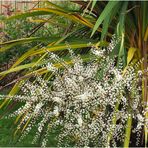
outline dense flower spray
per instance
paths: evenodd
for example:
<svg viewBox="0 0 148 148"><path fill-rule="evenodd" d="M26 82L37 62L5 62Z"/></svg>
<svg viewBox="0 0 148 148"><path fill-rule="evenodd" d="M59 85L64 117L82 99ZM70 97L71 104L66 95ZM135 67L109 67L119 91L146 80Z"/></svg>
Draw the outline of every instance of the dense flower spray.
<svg viewBox="0 0 148 148"><path fill-rule="evenodd" d="M118 42L114 37L108 47L103 49L97 49L93 46L90 52L92 53L93 60L84 63L80 56L74 54L70 48L69 50L73 64L69 65L63 60L53 53L49 53L52 63L47 63L47 69L55 76L49 81L45 80L37 76L34 82L30 81L25 82L21 87L22 95L18 95L13 97L9 97L9 99L14 99L18 101L25 102L25 104L9 116L10 117L20 115L25 116L21 121L17 128L18 130L24 127L20 140L22 140L29 132L33 126L37 126L37 130L33 142L35 143L43 132L44 130L44 134L42 140L42 146L47 146L48 136L51 130L59 129L58 142L58 146L98 146L102 147L109 146L117 147L117 143L122 143L124 139L127 119L130 115L137 122L137 126L131 130L134 132L140 131L143 127L144 123L144 113L141 101L141 87L139 83L141 79L136 71L137 67L129 66L125 72L123 72L123 67L121 61L118 67L115 66L115 57L111 57L109 53L113 50ZM54 66L54 61L59 62L64 68L61 70ZM114 119L116 119L116 123L112 123Z"/></svg>

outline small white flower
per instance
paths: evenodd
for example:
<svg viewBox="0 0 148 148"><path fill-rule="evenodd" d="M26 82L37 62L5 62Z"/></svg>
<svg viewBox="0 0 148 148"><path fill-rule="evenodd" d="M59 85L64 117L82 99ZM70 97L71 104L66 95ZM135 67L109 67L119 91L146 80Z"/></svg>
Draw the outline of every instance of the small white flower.
<svg viewBox="0 0 148 148"><path fill-rule="evenodd" d="M53 115L55 115L57 117L59 114L59 110L58 106L55 106L53 111Z"/></svg>
<svg viewBox="0 0 148 148"><path fill-rule="evenodd" d="M128 100L124 97L122 97L122 100L125 104L127 101Z"/></svg>
<svg viewBox="0 0 148 148"><path fill-rule="evenodd" d="M138 72L139 76L143 75L142 74L142 71L140 69Z"/></svg>
<svg viewBox="0 0 148 148"><path fill-rule="evenodd" d="M88 100L91 96L91 94L90 93L86 91L86 92L83 93L83 94L75 96L75 98L80 100L84 101Z"/></svg>
<svg viewBox="0 0 148 148"><path fill-rule="evenodd" d="M59 97L54 97L51 99L55 102L59 103L59 104L63 102L63 100Z"/></svg>
<svg viewBox="0 0 148 148"><path fill-rule="evenodd" d="M144 124L140 122L138 122L137 129L138 130L142 129L141 128Z"/></svg>
<svg viewBox="0 0 148 148"><path fill-rule="evenodd" d="M80 127L82 126L83 122L82 118L79 114L77 117L77 120Z"/></svg>
<svg viewBox="0 0 148 148"><path fill-rule="evenodd" d="M140 122L143 122L144 120L145 119L141 116L143 115L137 114L137 117Z"/></svg>
<svg viewBox="0 0 148 148"><path fill-rule="evenodd" d="M38 131L41 132L42 131L42 127L38 127Z"/></svg>
<svg viewBox="0 0 148 148"><path fill-rule="evenodd" d="M78 78L80 82L83 82L84 78L82 76L78 76L80 77Z"/></svg>
<svg viewBox="0 0 148 148"><path fill-rule="evenodd" d="M34 113L38 113L43 105L43 103L41 102L37 104L34 110Z"/></svg>
<svg viewBox="0 0 148 148"><path fill-rule="evenodd" d="M104 51L102 50L98 50L100 51L93 49L91 49L92 53L97 56L103 56L104 55Z"/></svg>
<svg viewBox="0 0 148 148"><path fill-rule="evenodd" d="M55 72L57 69L58 68L54 67L52 63L48 63L47 66L47 70Z"/></svg>

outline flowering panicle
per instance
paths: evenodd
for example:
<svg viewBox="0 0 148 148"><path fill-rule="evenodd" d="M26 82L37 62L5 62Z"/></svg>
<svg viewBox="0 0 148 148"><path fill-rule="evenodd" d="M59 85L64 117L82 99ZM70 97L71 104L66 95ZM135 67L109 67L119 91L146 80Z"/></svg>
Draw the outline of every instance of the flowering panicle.
<svg viewBox="0 0 148 148"><path fill-rule="evenodd" d="M55 61L60 63L66 68L62 71L60 71L51 63L47 63L47 69L55 74L54 79L48 82L40 77L36 78L35 82L28 81L21 86L22 95L14 96L14 99L25 102L25 105L10 115L25 115L25 117L18 126L18 130L24 125L28 124L26 128L24 128L24 133L21 138L22 140L35 124L38 128L34 138L33 143L36 142L42 132L46 129L44 137L42 141L42 146L46 146L49 132L60 127L58 138L58 146L66 146L70 145L81 146L107 146L109 133L112 133L112 139L110 142L110 146L117 146L117 141L123 142L126 123L129 116L129 106L131 110L130 116L139 122L135 130L142 128L144 124L144 119L142 111L142 104L140 103L141 95L139 83L140 79L136 73L136 70L130 66L124 74L122 70L123 66L120 62L118 69L115 65L115 58L111 58L109 54L115 47L118 42L119 41L114 38L106 49L95 49L93 46L90 53L94 55L95 59L85 64L80 57L75 55L69 47L69 50L73 64L72 66L67 65L65 61L54 54L50 52L50 58ZM114 117L116 117L117 121L115 125L111 122ZM137 109L141 107L141 111ZM117 109L117 103L119 106Z"/></svg>

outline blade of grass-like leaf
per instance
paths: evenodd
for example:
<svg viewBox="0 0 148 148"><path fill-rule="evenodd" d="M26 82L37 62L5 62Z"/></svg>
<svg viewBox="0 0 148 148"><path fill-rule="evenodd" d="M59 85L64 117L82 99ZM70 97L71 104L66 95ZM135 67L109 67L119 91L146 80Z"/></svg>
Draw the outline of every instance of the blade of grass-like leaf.
<svg viewBox="0 0 148 148"><path fill-rule="evenodd" d="M122 33L120 46L119 50L118 59L118 63L117 64L118 66L121 59L122 56L122 59L125 58L124 49L124 38L125 40L124 36L125 37L124 33ZM125 59L122 61L124 66L125 66L125 61L126 63Z"/></svg>
<svg viewBox="0 0 148 148"><path fill-rule="evenodd" d="M19 114L19 116L18 116L16 122L15 120L16 124L18 121L17 120L19 120L22 115L23 117L22 117L20 122L19 125L22 125L22 121L23 121L27 114L27 112L23 114L24 115ZM18 128L17 128L14 133L13 136L15 137L19 130Z"/></svg>
<svg viewBox="0 0 148 148"><path fill-rule="evenodd" d="M14 122L14 124L17 124L22 115L22 114L23 113L19 114Z"/></svg>
<svg viewBox="0 0 148 148"><path fill-rule="evenodd" d="M147 27L144 37L144 41L147 42L148 40L148 27Z"/></svg>
<svg viewBox="0 0 148 148"><path fill-rule="evenodd" d="M9 70L12 68L13 68L21 63L26 59L33 53L35 52L35 50L40 46L38 45L30 49L17 60L12 66ZM48 46L52 45L56 44L55 45L61 42L65 39L70 35L73 33L69 33L71 34L67 34L67 35L63 37L58 40L56 40L53 42L49 44L48 45Z"/></svg>
<svg viewBox="0 0 148 148"><path fill-rule="evenodd" d="M58 10L68 13L66 12L70 12L68 11L65 9L64 9L61 7L53 3L51 3L51 2L46 0L45 2L47 5L57 9Z"/></svg>
<svg viewBox="0 0 148 148"><path fill-rule="evenodd" d="M93 30L91 36L92 37L97 30L100 25L108 15L110 12L111 14L112 9L120 2L118 1L109 1L108 3L99 17L96 22L93 28Z"/></svg>
<svg viewBox="0 0 148 148"><path fill-rule="evenodd" d="M18 65L24 61L26 59L32 54L36 51L35 50L40 46L38 45L30 49L24 54L13 64L11 68L12 68ZM48 44L48 46L55 45L61 42L65 39L70 35L72 34L67 34L67 35L63 37L58 40L55 40L55 41Z"/></svg>
<svg viewBox="0 0 148 148"><path fill-rule="evenodd" d="M21 43L22 43L30 41L34 41L43 40L47 39L44 37L43 38L37 37L30 37L28 38L23 38L9 41L1 43L0 44L0 45L4 46L3 45L13 44L11 43L18 43L16 42Z"/></svg>
<svg viewBox="0 0 148 148"><path fill-rule="evenodd" d="M110 142L112 138L113 131L116 125L117 119L116 113L118 112L119 104L121 103L117 102L115 106L114 113L112 120L112 130L110 130L109 134L108 132L107 141L107 147L111 146L110 145Z"/></svg>
<svg viewBox="0 0 148 148"><path fill-rule="evenodd" d="M74 32L72 32L68 34L56 41L49 44L47 45L50 46L57 45L63 41L69 36ZM37 65L42 59L46 57L47 54L48 56L48 53L45 53L42 57L37 60L37 61L33 66L33 67Z"/></svg>
<svg viewBox="0 0 148 148"><path fill-rule="evenodd" d="M132 118L130 114L127 120L126 128L125 135L124 144L124 148L128 148L129 146L131 134L132 124Z"/></svg>
<svg viewBox="0 0 148 148"><path fill-rule="evenodd" d="M10 73L19 71L25 69L32 67L35 63L36 62L32 62L32 63L21 65L14 68L9 69L0 73L0 76L2 76Z"/></svg>
<svg viewBox="0 0 148 148"><path fill-rule="evenodd" d="M23 81L16 83L11 90L8 95L8 96L12 96L16 94L20 89L19 85L20 87L20 85ZM7 102L7 106L10 102L11 101L6 98L2 103L0 106L0 110Z"/></svg>
<svg viewBox="0 0 148 148"><path fill-rule="evenodd" d="M120 8L121 7L121 3L119 3L119 4L115 6L115 7L112 11L112 13L110 13L109 12L108 17L105 18L103 22L102 30L101 35L101 42L107 34L107 32L109 28L110 26L111 28L111 23L110 25L111 21L113 21L111 22L115 21L115 18L114 18L116 14ZM116 27L114 26L113 26L114 28Z"/></svg>
<svg viewBox="0 0 148 148"><path fill-rule="evenodd" d="M55 9L51 8L37 8L33 9L33 11L17 15L13 16L10 17L5 20L17 19L29 17L42 15L53 14L53 13L57 15L63 16L78 23L82 24L91 28L93 27L93 24L85 18L78 14L74 13L69 13ZM99 28L96 29L99 31L101 31L101 29Z"/></svg>
<svg viewBox="0 0 148 148"><path fill-rule="evenodd" d="M29 17L37 16L42 15L47 15L51 14L51 13L43 11L30 11L32 12L27 12L20 14L16 14L18 15L11 16L3 20L4 21L8 21L14 19L21 19Z"/></svg>
<svg viewBox="0 0 148 148"><path fill-rule="evenodd" d="M31 55L34 51L35 53L35 50L40 46L38 45L30 49L24 54L14 63L10 69L15 67L21 63L30 56L30 53Z"/></svg>
<svg viewBox="0 0 148 148"><path fill-rule="evenodd" d="M2 79L5 75L11 72L13 72L24 69L25 67L19 67L19 69L15 69L14 67L18 65L26 59L31 56L34 55L42 53L45 53L46 51L42 49L39 50L43 52L38 52L38 50L36 51L34 50L38 47L35 47L33 48L20 57L8 71L8 73L7 72L1 73L3 74L1 78ZM62 41L71 34L66 34L68 35L64 37L54 43L54 42L49 44L53 45L52 46L51 45L52 51L57 51L57 47L59 46L57 46L53 48L52 47L54 45L55 43L55 45L60 43ZM107 46L107 43L105 42L101 42L97 45L100 46ZM78 45L79 46L72 46L73 48L77 48L77 47L79 48L88 47L86 43L83 47ZM67 45L61 48L61 45L59 45L60 49L63 50L67 48ZM37 65L35 63L37 62L34 62L34 65ZM28 68L28 66L26 65L27 67L26 68ZM33 66L33 65L29 65L32 66ZM71 43L70 45L72 45ZM50 50L51 52L51 49ZM36 53L37 52L39 53Z"/></svg>
<svg viewBox="0 0 148 148"><path fill-rule="evenodd" d="M118 57L118 63L119 65L119 61L121 57L123 61L122 61L124 66L126 66L126 56L124 44L125 38L125 19L126 11L128 4L127 0L125 3L124 1L121 9L121 14L119 18L119 22L117 28L117 36L120 37L121 37L121 41Z"/></svg>
<svg viewBox="0 0 148 148"><path fill-rule="evenodd" d="M17 43L13 43L9 45L5 45L4 47L0 47L0 52L3 52L19 44ZM32 41L28 41L27 43L31 42Z"/></svg>
<svg viewBox="0 0 148 148"><path fill-rule="evenodd" d="M111 14L112 13L110 13L107 18L103 21L103 25L101 35L101 40L103 40L108 30L110 20Z"/></svg>
<svg viewBox="0 0 148 148"><path fill-rule="evenodd" d="M28 43L35 41L43 41L41 42L49 41L53 41L59 39L59 37L48 37L50 38L46 37L40 37L42 38L38 37L30 37L28 38L24 38L15 40L7 41L9 42L0 43L0 46L3 46L0 48L0 52L6 51L7 50L17 45Z"/></svg>
<svg viewBox="0 0 148 148"><path fill-rule="evenodd" d="M45 20L47 19L33 19L28 22L32 22L35 23L33 22L38 23L49 23L60 27L65 28L67 27L67 25L60 23L55 22L57 21L53 21L53 19Z"/></svg>
<svg viewBox="0 0 148 148"><path fill-rule="evenodd" d="M65 13L65 12L50 8L37 8L33 10L42 11L43 11L56 14L62 16L66 17L67 18L76 22L78 22L87 26L91 28L93 27L93 24L83 17L81 15L72 13Z"/></svg>
<svg viewBox="0 0 148 148"><path fill-rule="evenodd" d="M90 12L91 13L97 2L97 0L93 0L92 3L92 4Z"/></svg>
<svg viewBox="0 0 148 148"><path fill-rule="evenodd" d="M48 51L59 51L67 49L67 45L63 44L59 45L56 45L51 47L47 47L45 51L45 49L41 49L37 50L31 55L29 56L37 55L35 54L40 54L44 53ZM69 43L69 44L72 49L83 48L88 47L92 47L94 45L95 47L96 43L88 44L88 42L85 43ZM108 45L107 42L103 41L101 42L99 42L98 46L107 46Z"/></svg>
<svg viewBox="0 0 148 148"><path fill-rule="evenodd" d="M125 24L126 10L128 5L128 1L126 1L122 3L122 6L119 18L119 22L118 26L119 24L118 28L119 27L118 33L119 37L124 31L125 34Z"/></svg>
<svg viewBox="0 0 148 148"><path fill-rule="evenodd" d="M38 45L34 47L29 50L18 59L11 67L10 69L9 67L9 70L13 68L21 63L30 56L31 53L34 52L35 48L36 50L39 45ZM4 76L0 77L0 80L4 78L6 75L2 75Z"/></svg>
<svg viewBox="0 0 148 148"><path fill-rule="evenodd" d="M144 38L144 35L148 25L147 12L148 14L148 2L146 1L142 1L141 4L142 10L141 8L142 12L141 11L142 15L142 35Z"/></svg>
<svg viewBox="0 0 148 148"><path fill-rule="evenodd" d="M26 128L32 118L33 115L31 115L23 127L23 128L21 132L22 134L23 132Z"/></svg>
<svg viewBox="0 0 148 148"><path fill-rule="evenodd" d="M133 58L135 53L137 50L137 48L130 47L128 51L127 61L127 65L131 62Z"/></svg>

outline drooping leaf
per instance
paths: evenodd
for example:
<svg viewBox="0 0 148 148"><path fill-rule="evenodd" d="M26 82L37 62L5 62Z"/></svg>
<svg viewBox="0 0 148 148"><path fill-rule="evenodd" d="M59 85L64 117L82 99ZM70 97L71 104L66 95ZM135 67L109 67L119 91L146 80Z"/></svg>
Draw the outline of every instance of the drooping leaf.
<svg viewBox="0 0 148 148"><path fill-rule="evenodd" d="M46 37L28 37L30 38L25 38L14 40L9 41L2 43L0 43L0 46L3 46L0 48L0 52L3 52L17 45L28 43L35 41L39 41L43 42L47 41L51 41L51 42L55 40L59 39L59 37L48 37L50 38Z"/></svg>

